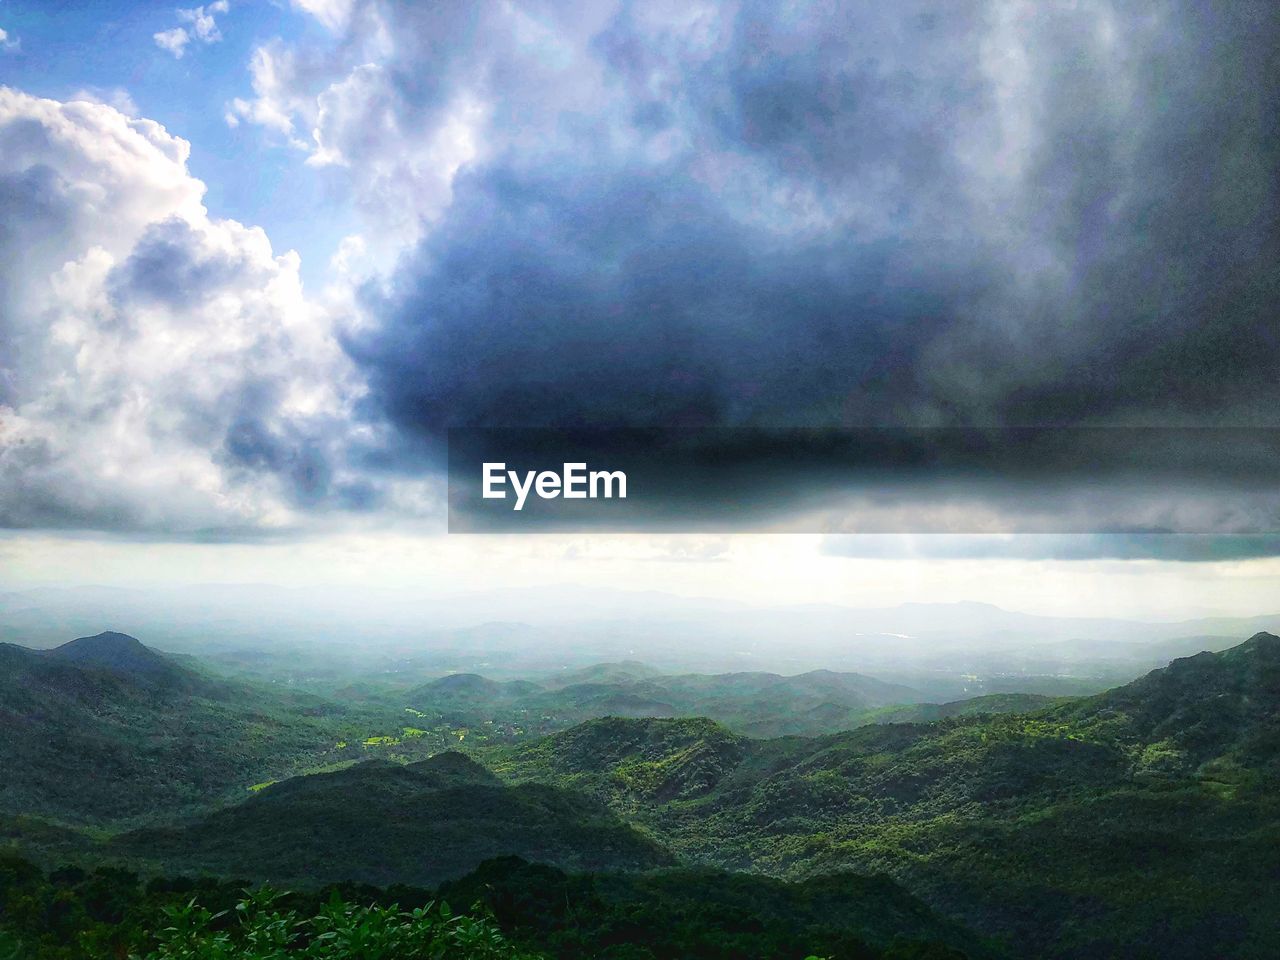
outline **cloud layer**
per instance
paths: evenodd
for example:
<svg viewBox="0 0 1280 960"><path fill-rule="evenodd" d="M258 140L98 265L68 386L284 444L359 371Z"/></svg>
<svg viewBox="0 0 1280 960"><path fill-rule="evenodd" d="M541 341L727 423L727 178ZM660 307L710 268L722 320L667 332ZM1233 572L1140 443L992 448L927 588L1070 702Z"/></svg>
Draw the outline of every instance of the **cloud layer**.
<svg viewBox="0 0 1280 960"><path fill-rule="evenodd" d="M303 294L294 257L274 252L263 232L208 214L180 138L104 106L0 94L0 329L3 523L173 532L281 530L350 511L430 511L442 432L447 426L720 427L1006 424L1279 425L1278 241L1277 10L1274 5L1003 0L879 5L737 3L401 4L370 0L298 0L321 29L259 47L242 97L227 104L228 122L249 125L348 192L366 227L342 252L366 251L360 276L340 275L323 299ZM185 12L187 39L216 40L219 3Z"/></svg>
<svg viewBox="0 0 1280 960"><path fill-rule="evenodd" d="M349 161L358 190L439 196L403 162L468 103L474 158L455 173L383 296L368 299L372 321L348 344L387 416L410 436L448 424L535 424L1196 423L1275 423L1277 269L1277 128L1264 91L1275 88L1276 14L1260 4L1207 14L1200 5L1026 3L901 4L881 11L826 5L622 6L577 31L545 10L443 18L369 3L350 20L384 44L379 61L354 67L317 96L314 156ZM369 158L398 157L395 175L381 176Z"/></svg>

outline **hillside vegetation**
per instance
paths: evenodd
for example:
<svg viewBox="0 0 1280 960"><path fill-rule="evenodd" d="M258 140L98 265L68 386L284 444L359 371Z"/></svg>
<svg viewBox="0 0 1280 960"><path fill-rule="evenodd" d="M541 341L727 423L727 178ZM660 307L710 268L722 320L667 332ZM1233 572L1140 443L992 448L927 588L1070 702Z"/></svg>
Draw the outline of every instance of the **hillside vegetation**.
<svg viewBox="0 0 1280 960"><path fill-rule="evenodd" d="M320 885L333 882L389 909L394 891L442 885L449 900L492 914L504 943L565 957L944 957L957 956L1270 958L1280 954L1280 658L1280 638L1264 633L1225 651L1187 657L1114 690L1073 700L1007 695L949 704L874 707L861 727L823 735L758 738L706 717L599 717L536 739L492 718L533 699L620 685L635 693L656 678L631 664L606 665L558 686L453 674L419 691L473 715L476 728L435 725L427 710L407 713L424 728L331 743L338 731L379 722L400 730L402 708L343 710L320 700L217 680L116 634L45 652L0 646L0 707L7 732L0 837L46 864L72 863L72 869L40 875L50 901L15 912L12 883L0 926L24 945L47 939L35 919L80 903L88 928L54 937L40 956L75 956L72 945L121 897L152 918L135 920L155 952L156 902L127 870L145 874L162 890L192 889L181 873L288 884L304 899L288 953L306 949ZM775 695L783 678L787 697L861 688L842 675L787 678L753 674L689 680L706 698L715 687L729 704ZM247 772L316 762L330 761L323 771L245 786ZM238 942L232 937L219 947L192 946L188 956L240 957ZM376 926L407 923L398 910L360 916ZM38 733L63 746L64 754L39 751Z"/></svg>
<svg viewBox="0 0 1280 960"><path fill-rule="evenodd" d="M124 634L105 633L44 651L0 643L0 770L0 812L44 815L79 824L147 816L159 809L174 812L243 793L244 785L297 769L300 760L318 754L333 741L325 717L338 709L314 697L288 694L215 678L180 666Z"/></svg>
<svg viewBox="0 0 1280 960"><path fill-rule="evenodd" d="M1276 789L1277 734L1280 730L1280 639L1264 633L1231 650L1184 659L1115 691L1025 714L960 717L934 723L872 726L826 737L749 741L708 722L622 719L592 722L532 744L495 751L489 762L508 779L573 784L648 827L687 860L792 877L808 877L841 870L888 871L950 914L1048 956L1083 956L1102 951L1190 958L1211 955L1215 944L1230 943L1236 956L1270 956L1280 947L1272 905L1280 900L1280 803Z"/></svg>

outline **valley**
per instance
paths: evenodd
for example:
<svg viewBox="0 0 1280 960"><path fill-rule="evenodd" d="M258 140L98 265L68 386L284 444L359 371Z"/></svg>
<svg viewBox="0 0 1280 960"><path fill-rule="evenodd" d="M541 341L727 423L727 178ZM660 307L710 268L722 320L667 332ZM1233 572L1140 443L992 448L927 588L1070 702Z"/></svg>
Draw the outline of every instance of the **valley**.
<svg viewBox="0 0 1280 960"><path fill-rule="evenodd" d="M199 875L309 890L323 887L465 891L531 946L589 957L607 915L663 909L681 914L708 896L717 906L689 914L704 956L730 956L734 911L773 911L778 948L800 928L818 945L857 942L869 957L902 939L967 956L1204 956L1225 942L1237 957L1265 957L1280 946L1272 905L1280 894L1280 638L1263 632L1220 653L1200 653L1093 696L991 695L944 703L914 702L912 689L854 673L669 675L638 662L605 663L536 679L506 681L455 673L405 689L362 690L347 700L223 676L190 657L164 655L127 636L107 632L43 651L0 645L0 764L0 842L34 869L162 878ZM526 883L594 903L588 912L566 916ZM899 899L894 931L873 926L867 899ZM834 914L813 905L863 891Z"/></svg>

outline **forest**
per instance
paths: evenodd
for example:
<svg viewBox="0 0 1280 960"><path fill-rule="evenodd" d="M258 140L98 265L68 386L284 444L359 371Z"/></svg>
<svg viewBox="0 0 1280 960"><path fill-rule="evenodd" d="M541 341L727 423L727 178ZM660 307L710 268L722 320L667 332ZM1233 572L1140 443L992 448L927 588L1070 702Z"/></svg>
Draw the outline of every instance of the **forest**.
<svg viewBox="0 0 1280 960"><path fill-rule="evenodd" d="M0 788L0 956L179 958L522 956L635 958L728 957L1271 957L1280 949L1274 906L1280 896L1280 638L1263 632L1224 651L1181 658L1132 682L1092 696L995 695L942 704L905 702L909 689L851 673L667 675L640 664L605 664L556 679L497 681L464 673L340 697L228 676L194 658L164 655L129 636L107 633L43 650L0 644L0 759L7 774ZM811 732L760 736L767 713Z"/></svg>

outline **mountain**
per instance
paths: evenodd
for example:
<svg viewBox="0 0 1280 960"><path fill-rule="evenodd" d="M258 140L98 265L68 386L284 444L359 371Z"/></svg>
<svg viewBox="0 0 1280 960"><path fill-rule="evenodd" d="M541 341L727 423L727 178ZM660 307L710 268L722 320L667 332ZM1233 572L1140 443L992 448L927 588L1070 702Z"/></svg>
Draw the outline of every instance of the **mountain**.
<svg viewBox="0 0 1280 960"><path fill-rule="evenodd" d="M474 725L491 719L537 725L541 730L558 729L585 720L611 716L634 717L709 717L741 733L759 736L823 733L867 723L867 711L920 699L912 688L857 674L820 670L791 676L763 672L663 675L641 665L623 662L598 665L557 677L543 686L524 681L499 682L474 674L449 675L409 690L401 699L415 710Z"/></svg>
<svg viewBox="0 0 1280 960"><path fill-rule="evenodd" d="M998 693L943 703L919 703L890 706L869 712L862 718L863 722L884 723L915 723L930 722L955 717L1002 713L1027 713L1056 703L1065 698L1025 693Z"/></svg>
<svg viewBox="0 0 1280 960"><path fill-rule="evenodd" d="M818 738L749 739L705 721L617 720L591 722L536 742L492 751L490 765L507 780L574 784L647 828L686 860L798 878L845 870L888 872L943 912L1037 957L1136 956L1271 956L1280 951L1272 904L1280 901L1280 782L1276 763L1280 750L1280 639L1261 633L1233 649L1186 658L1111 692L1018 714L977 714L924 723L874 725Z"/></svg>
<svg viewBox="0 0 1280 960"><path fill-rule="evenodd" d="M1136 760L1139 771L1149 774L1194 775L1209 778L1230 778L1234 770L1249 769L1272 775L1280 774L1280 637L1262 631L1244 643L1218 653L1206 652L1177 660L1126 686L1058 708L1054 715L1069 720L1087 730L1143 746Z"/></svg>
<svg viewBox="0 0 1280 960"><path fill-rule="evenodd" d="M293 778L263 789L253 797L180 827L143 829L117 837L106 848L113 855L141 859L182 870L198 869L224 875L307 885L346 881L427 885L463 875L488 858L511 855L576 869L645 869L672 863L672 857L653 841L623 823L598 802L560 788L539 784L503 785L479 765L458 754L445 754L407 766L372 760L339 771Z"/></svg>
<svg viewBox="0 0 1280 960"><path fill-rule="evenodd" d="M175 682L194 680L194 676L179 668L176 664L144 645L134 637L121 633L106 631L93 636L78 638L46 652L46 656L72 663L100 668L127 675L163 679Z"/></svg>
<svg viewBox="0 0 1280 960"><path fill-rule="evenodd" d="M218 680L184 667L124 634L103 633L45 651L0 643L0 770L0 812L41 815L80 824L105 822L179 810L243 792L246 786L292 768L301 756L313 755L331 745L330 735L316 716L328 708L318 699Z"/></svg>
<svg viewBox="0 0 1280 960"><path fill-rule="evenodd" d="M754 743L707 719L640 719L606 718L588 722L535 743L496 754L499 772L509 779L554 782L606 798L624 810L703 796L715 788L728 773L742 764Z"/></svg>
<svg viewBox="0 0 1280 960"><path fill-rule="evenodd" d="M40 646L94 631L105 621L136 624L135 632L170 650L213 656L250 647L270 653L273 665L257 676L322 675L334 670L347 684L359 676L383 676L402 669L409 654L415 683L452 669L507 679L518 676L542 677L568 666L639 659L667 673L761 670L792 674L819 667L890 677L919 688L914 674L935 673L951 680L936 698L953 699L979 692L1091 693L1119 684L1190 650L1163 645L1189 637L1206 637L1195 650L1223 647L1261 630L1280 632L1280 615L1161 622L1030 615L979 604L909 604L879 608L815 605L774 607L640 591L564 587L455 593L366 587L313 590L242 584L202 584L178 588L141 590L95 587L57 587L0 593L0 638ZM1021 676L1015 685L993 687L959 677L979 673L970 661L988 653L1001 673L1026 674L1009 664L1049 653L1034 691ZM1083 673L1102 681L1085 690L1077 683ZM1053 677L1070 672L1073 682L1051 687ZM1093 668L1094 661L1114 666L1101 673ZM379 612L375 627L368 611Z"/></svg>

